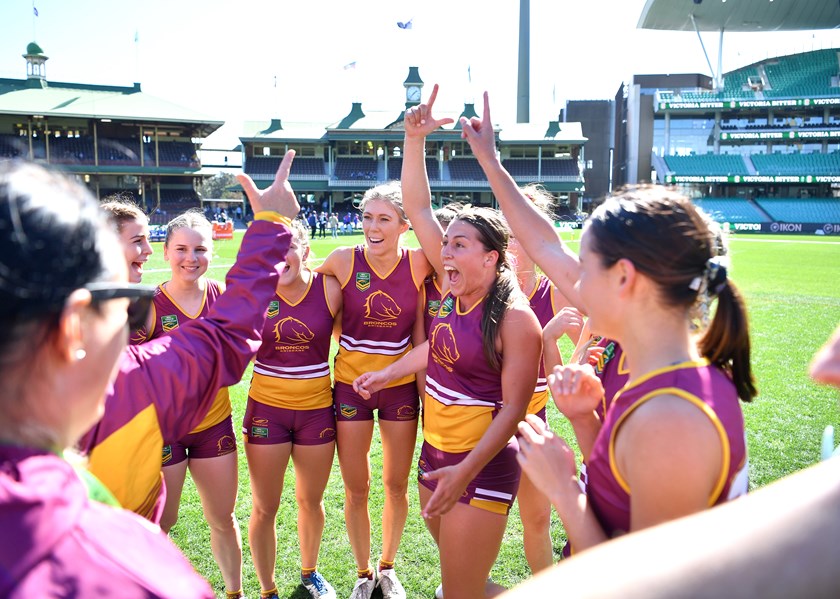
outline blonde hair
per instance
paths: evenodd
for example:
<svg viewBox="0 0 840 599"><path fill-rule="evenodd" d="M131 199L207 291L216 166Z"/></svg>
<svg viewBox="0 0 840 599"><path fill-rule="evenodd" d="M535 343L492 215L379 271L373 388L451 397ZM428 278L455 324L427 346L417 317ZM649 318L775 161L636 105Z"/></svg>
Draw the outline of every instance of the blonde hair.
<svg viewBox="0 0 840 599"><path fill-rule="evenodd" d="M173 218L167 225L164 243L167 247L171 237L176 229L187 228L200 231L205 231L212 240L212 225L200 210L196 209L191 209Z"/></svg>
<svg viewBox="0 0 840 599"><path fill-rule="evenodd" d="M392 205L402 223L408 223L409 221L403 207L401 185L399 181L390 181L388 182L371 188L366 191L359 205L359 209L363 212L367 203L372 200L382 200Z"/></svg>

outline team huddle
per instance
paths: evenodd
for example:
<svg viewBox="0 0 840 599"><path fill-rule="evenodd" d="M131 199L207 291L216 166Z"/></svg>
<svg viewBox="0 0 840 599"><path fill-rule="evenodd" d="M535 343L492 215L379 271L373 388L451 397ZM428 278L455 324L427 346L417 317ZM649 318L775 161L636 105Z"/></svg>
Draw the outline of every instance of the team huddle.
<svg viewBox="0 0 840 599"><path fill-rule="evenodd" d="M422 515L439 551L441 584L435 596L451 599L493 596L504 590L489 579L514 501L519 501L524 553L533 573L554 563L549 527L553 507L567 533L566 557L615 537L723 503L747 491L747 454L740 402L757 395L749 363L750 346L745 307L728 275L720 231L688 200L657 186L622 192L606 200L588 220L577 256L560 240L544 208L552 199L538 187L519 188L499 163L487 96L482 119L462 120L463 134L489 181L501 209L450 206L433 211L424 155L425 137L452 120L433 118L437 85L428 101L406 111L402 181L368 189L360 206L364 244L335 249L317 269L309 266L310 243L287 178L295 152L285 155L273 185L261 192L245 174L239 178L256 214L225 284L205 276L213 253L211 223L192 211L170 221L163 250L173 276L144 297L152 305L133 325L98 422L76 443L107 499L169 530L175 524L187 468L195 481L211 532L211 546L229 597L242 597L242 542L234 511L238 485L236 445L228 386L237 382L251 359L253 370L242 428L252 495L248 540L263 598L278 597L276 519L290 457L295 467L302 584L315 599L337 597L317 566L325 523L324 494L336 453L345 489L345 523L358 575L351 599L368 599L378 587L385 598L405 597L396 559L409 510L409 480L416 471ZM103 205L117 226L131 283L139 283L150 249L146 216L135 206L114 202ZM550 399L572 426L584 461L579 473L573 450L546 425ZM380 556L371 561L370 484L384 486ZM168 565L190 596L210 592L184 562ZM383 452L381 478L369 465L375 421ZM160 588L147 574L131 583L164 596L177 596L173 587ZM575 346L574 354L561 357L557 342L565 334ZM412 226L421 248L403 248L401 238ZM333 338L340 348L332 366L328 355ZM414 455L418 425L424 439L419 456ZM718 302L710 323L710 303Z"/></svg>

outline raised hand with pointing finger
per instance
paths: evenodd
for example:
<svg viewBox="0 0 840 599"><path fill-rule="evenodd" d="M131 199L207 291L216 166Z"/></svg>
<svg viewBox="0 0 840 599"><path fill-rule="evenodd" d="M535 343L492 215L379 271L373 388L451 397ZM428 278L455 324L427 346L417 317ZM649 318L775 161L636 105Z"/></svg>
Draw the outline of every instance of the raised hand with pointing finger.
<svg viewBox="0 0 840 599"><path fill-rule="evenodd" d="M297 215L300 209L297 197L288 180L292 163L295 156L295 150L289 150L281 162L271 186L264 190L259 190L249 175L242 173L235 176L245 192L254 213L266 211L273 211L293 220Z"/></svg>
<svg viewBox="0 0 840 599"><path fill-rule="evenodd" d="M435 119L432 114L432 110L438 93L439 86L435 83L431 95L426 103L422 103L407 110L405 114L405 132L406 138L422 138L444 125L451 124L455 121L450 118Z"/></svg>

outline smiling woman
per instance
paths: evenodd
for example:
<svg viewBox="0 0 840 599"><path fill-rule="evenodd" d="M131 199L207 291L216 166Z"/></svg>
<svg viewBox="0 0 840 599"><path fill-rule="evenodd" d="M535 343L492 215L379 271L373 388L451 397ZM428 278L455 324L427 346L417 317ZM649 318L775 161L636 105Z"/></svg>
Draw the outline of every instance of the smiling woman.
<svg viewBox="0 0 840 599"><path fill-rule="evenodd" d="M338 454L346 492L345 514L358 575L352 599L369 599L376 585L382 588L384 596L396 599L406 596L393 568L408 511L407 486L417 431L419 401L413 373L394 382L371 398L363 398L352 387L353 381L365 371L393 363L422 338L422 319L417 318L419 288L431 268L422 251L401 248L401 238L409 226L402 204L400 184L392 183L368 189L360 205L365 245L335 249L317 271L336 277L342 286L343 311L339 352L335 362L335 402ZM383 477L386 492L382 526L382 553L377 576L370 565L371 530L368 502L371 475L369 459L374 412L377 411L386 465Z"/></svg>

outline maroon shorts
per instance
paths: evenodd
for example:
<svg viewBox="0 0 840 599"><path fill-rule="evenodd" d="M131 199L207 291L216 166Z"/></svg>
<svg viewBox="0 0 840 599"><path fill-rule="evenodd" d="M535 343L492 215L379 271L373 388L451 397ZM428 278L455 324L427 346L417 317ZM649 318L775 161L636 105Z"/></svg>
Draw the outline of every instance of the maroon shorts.
<svg viewBox="0 0 840 599"><path fill-rule="evenodd" d="M495 457L491 459L473 480L469 483L465 492L457 501L495 513L507 515L516 497L519 485L521 470L516 458L518 451L518 443L512 439ZM424 441L418 463L418 479L420 484L434 492L438 481L422 479L423 473L459 464L470 452L456 453L443 452Z"/></svg>
<svg viewBox="0 0 840 599"><path fill-rule="evenodd" d="M374 419L373 414L374 410L378 410L378 419L389 421L408 421L417 420L420 406L419 396L416 383L412 382L380 390L372 394L369 400L364 399L354 391L352 385L347 384L336 381L334 389L334 400L335 412L337 421L368 421Z"/></svg>
<svg viewBox="0 0 840 599"><path fill-rule="evenodd" d="M295 410L266 405L249 397L243 421L242 431L246 443L257 445L270 445L286 443L293 443L297 445L318 445L334 442L336 431L335 416L333 406L308 410Z"/></svg>
<svg viewBox="0 0 840 599"><path fill-rule="evenodd" d="M236 451L236 444L232 424L232 415L217 424L199 432L188 434L177 442L163 447L162 466L165 467L175 465L188 459L203 459L219 457Z"/></svg>

